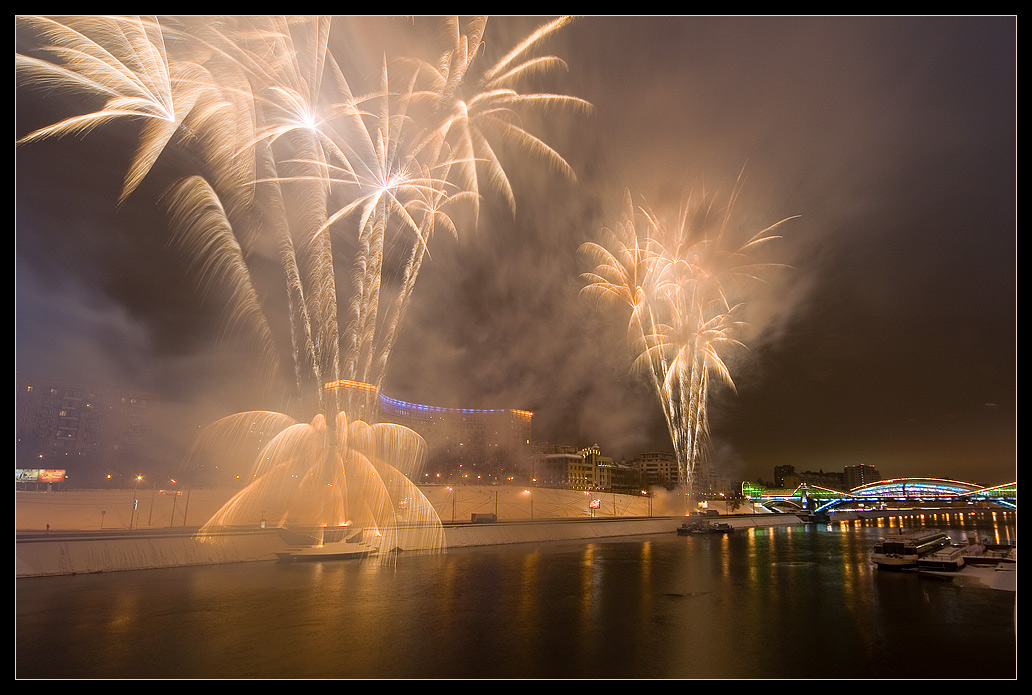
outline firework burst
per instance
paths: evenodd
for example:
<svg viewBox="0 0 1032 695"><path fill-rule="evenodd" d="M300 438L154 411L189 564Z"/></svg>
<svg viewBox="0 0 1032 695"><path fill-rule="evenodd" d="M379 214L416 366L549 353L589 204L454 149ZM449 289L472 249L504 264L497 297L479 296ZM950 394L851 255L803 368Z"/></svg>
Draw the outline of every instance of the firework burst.
<svg viewBox="0 0 1032 695"><path fill-rule="evenodd" d="M722 213L714 208L714 197L689 198L680 211L674 225L668 225L653 211L645 207L635 209L630 192L625 193L623 217L612 229L603 229L600 241L583 243L580 251L594 263L594 270L584 274L583 296L629 313L628 338L634 353L633 367L647 376L662 406L677 461L679 481L690 499L697 467L705 458L708 434L707 403L712 377L734 389L733 379L724 359L728 349L744 345L737 337L744 325L735 319L743 304L733 298L742 290L741 279L756 279L775 264L757 261L754 254L763 245L778 238L771 233L787 219L761 231L742 244L735 244L730 202Z"/></svg>
<svg viewBox="0 0 1032 695"><path fill-rule="evenodd" d="M179 246L197 266L202 286L217 282L229 288L227 329L244 328L256 341L262 365L274 367L284 351L266 314L277 303L261 293L254 274L270 257L278 259L286 302L293 381L302 412L317 412L310 425L284 424L278 452L340 486L350 484L348 494L331 499L333 522L362 516L358 509L384 509L404 485L373 485L369 466L348 468L344 463L359 455L388 462L407 457L411 446L392 434L382 448L344 443L368 439L357 422L371 414L338 400L345 390L324 388L342 379L362 382L378 393L405 310L436 230L459 233L450 211L458 204L479 208L481 192L477 169L483 168L510 207L516 204L508 178L490 142L503 137L572 175L564 159L514 118L517 109L542 104L586 108L586 102L564 95L521 93L516 87L541 70L562 64L557 58L528 58L528 51L570 21L564 18L542 26L476 79L470 73L482 44L486 19L474 19L463 33L458 19L447 21L455 31L436 66L418 59L395 62L396 78L385 59L376 88L358 97L333 53L330 18L255 17L204 18L76 17L69 18L17 17L18 31L34 40L15 56L18 81L25 86L67 90L99 100L101 107L41 128L21 139L20 144L117 125L125 118L143 122L136 155L128 165L122 199L134 192L165 151L175 147L197 170L185 171L164 197ZM255 480L217 521L227 525L287 481L282 467L266 468L258 462ZM388 284L385 271L389 249L400 259L398 279ZM370 503L364 507L353 491L367 489ZM232 429L246 418L220 423L216 431ZM332 476L349 469L350 483Z"/></svg>
<svg viewBox="0 0 1032 695"><path fill-rule="evenodd" d="M592 108L588 102L570 95L520 91L528 79L545 72L565 68L566 64L556 56L530 56L530 51L573 20L563 16L539 27L494 64L477 73L477 57L483 53L483 37L488 21L486 17L477 17L468 21L464 30L458 18L450 18L445 25L449 45L435 63L412 59L402 62L413 71L415 84L410 97L417 106L427 112L432 124L421 147L436 153L447 150L456 162L454 173L460 186L474 193L474 204L478 204L483 176L502 195L513 211L517 207L512 186L496 151L496 142L509 142L571 178L575 175L563 157L522 125L518 113L523 108L557 108L586 112Z"/></svg>

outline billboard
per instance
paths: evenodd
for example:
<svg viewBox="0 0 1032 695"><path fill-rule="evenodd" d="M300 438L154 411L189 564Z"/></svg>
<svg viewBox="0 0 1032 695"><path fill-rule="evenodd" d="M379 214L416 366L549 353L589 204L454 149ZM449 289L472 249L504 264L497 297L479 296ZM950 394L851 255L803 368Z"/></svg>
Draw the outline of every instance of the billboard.
<svg viewBox="0 0 1032 695"><path fill-rule="evenodd" d="M16 469L16 482L23 483L27 482L52 483L63 482L66 477L66 469Z"/></svg>

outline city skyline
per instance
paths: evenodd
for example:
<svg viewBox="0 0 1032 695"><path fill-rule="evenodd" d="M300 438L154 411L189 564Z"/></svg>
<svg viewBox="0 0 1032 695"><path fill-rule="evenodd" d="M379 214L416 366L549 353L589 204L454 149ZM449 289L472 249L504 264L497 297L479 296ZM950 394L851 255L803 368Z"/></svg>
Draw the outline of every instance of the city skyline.
<svg viewBox="0 0 1032 695"><path fill-rule="evenodd" d="M629 374L622 328L578 298L586 265L576 249L614 221L627 188L658 209L671 209L687 191L731 193L742 181L734 216L752 232L793 215L775 255L789 268L756 307L748 349L729 358L738 393L719 391L711 398L712 460L734 477L768 477L777 464L801 469L869 464L886 475L933 475L1000 483L1016 478L1015 20L1010 17L858 18L580 17L547 42L545 50L567 62L557 90L592 103L594 113L551 115L541 128L578 177L572 182L542 167L512 167L516 212L485 193L477 231L434 238L384 384L385 392L407 401L452 407L517 408L534 412L535 440L599 446L617 457L670 448L662 416L645 383ZM156 199L178 163L172 155L119 208L118 195L133 142L132 132L108 123L85 136L25 144L16 152L16 369L58 378L108 382L161 393L173 432L264 402L233 354L216 347L218 311L200 300L186 263L170 250ZM436 38L434 18L341 18L332 24L343 54L356 65L375 65L377 48L418 50L411 37ZM45 93L20 86L16 98L17 134L43 126L54 103ZM502 17L487 22L486 48L507 46L543 19Z"/></svg>

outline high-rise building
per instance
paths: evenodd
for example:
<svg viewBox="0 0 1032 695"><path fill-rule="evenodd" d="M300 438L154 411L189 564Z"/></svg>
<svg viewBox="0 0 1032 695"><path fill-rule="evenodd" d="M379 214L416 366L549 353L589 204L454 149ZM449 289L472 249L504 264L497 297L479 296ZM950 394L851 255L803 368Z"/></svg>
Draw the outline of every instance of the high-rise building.
<svg viewBox="0 0 1032 695"><path fill-rule="evenodd" d="M787 464L774 467L774 483L775 487L785 487L785 479L795 475L795 466Z"/></svg>
<svg viewBox="0 0 1032 695"><path fill-rule="evenodd" d="M875 467L865 464L844 467L844 478L846 490L850 490L871 483L876 482L882 479L880 473Z"/></svg>
<svg viewBox="0 0 1032 695"><path fill-rule="evenodd" d="M147 439L159 401L158 395L154 393L54 380L31 378L18 375L16 387L16 469L65 469L75 484L92 484L109 474L124 476L137 473L144 457Z"/></svg>

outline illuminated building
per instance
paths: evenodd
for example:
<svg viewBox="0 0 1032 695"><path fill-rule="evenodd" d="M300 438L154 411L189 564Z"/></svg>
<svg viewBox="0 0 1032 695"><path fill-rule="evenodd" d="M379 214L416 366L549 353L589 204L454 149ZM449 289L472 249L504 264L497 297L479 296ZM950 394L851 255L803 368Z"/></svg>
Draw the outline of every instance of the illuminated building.
<svg viewBox="0 0 1032 695"><path fill-rule="evenodd" d="M541 453L535 471L535 478L538 486L556 488L591 491L637 492L640 488L640 479L632 466L615 463L611 457L602 455L600 448L596 445L577 450L573 447L556 446L550 447Z"/></svg>
<svg viewBox="0 0 1032 695"><path fill-rule="evenodd" d="M483 483L515 481L522 478L526 482L530 474L532 412L518 409L490 409L452 408L407 402L380 393L374 399L375 389L367 384L342 380L325 385L327 389L339 389L370 394L368 410L376 421L405 425L422 436L429 448L425 480L417 482Z"/></svg>
<svg viewBox="0 0 1032 695"><path fill-rule="evenodd" d="M590 478L590 471L583 458L575 447L551 446L541 453L534 471L534 478L538 486L550 488L565 489L587 489L584 482Z"/></svg>

